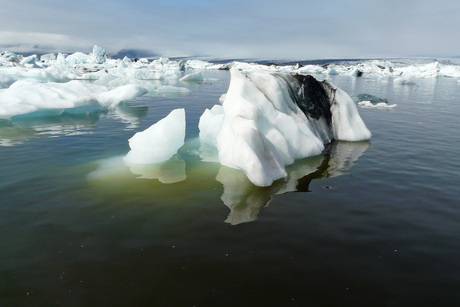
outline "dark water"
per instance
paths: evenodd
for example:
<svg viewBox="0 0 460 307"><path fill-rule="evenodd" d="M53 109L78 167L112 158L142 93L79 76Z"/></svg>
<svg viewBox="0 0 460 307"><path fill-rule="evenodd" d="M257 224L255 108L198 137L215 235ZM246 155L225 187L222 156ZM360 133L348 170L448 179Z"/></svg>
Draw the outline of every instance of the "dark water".
<svg viewBox="0 0 460 307"><path fill-rule="evenodd" d="M386 79L333 76L332 81L352 95L369 93L399 105L394 111L360 109L360 114L373 134L371 141L357 143L335 142L320 156L298 161L288 168L289 177L267 188L255 188L239 172L211 163L202 163L197 155L198 119L206 107L211 107L228 87L228 72L205 73L209 81L203 84L188 84L191 94L145 97L125 103L113 112L93 110L84 115L67 113L59 117L22 119L0 122L0 211L0 306L7 306L223 306L238 305L261 306L342 306L356 305L379 306L458 306L460 302L460 213L459 201L460 163L459 147L460 84L449 78L417 80L415 85L405 86L394 84ZM127 140L136 132L143 130L178 107L185 107L187 115L187 143L172 160L164 165L135 169L124 166L119 160L129 149Z"/></svg>

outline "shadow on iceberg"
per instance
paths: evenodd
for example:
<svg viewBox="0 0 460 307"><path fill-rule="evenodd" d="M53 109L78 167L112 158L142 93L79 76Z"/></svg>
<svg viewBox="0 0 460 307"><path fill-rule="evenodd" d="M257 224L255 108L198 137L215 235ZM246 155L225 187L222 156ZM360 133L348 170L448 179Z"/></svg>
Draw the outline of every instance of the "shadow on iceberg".
<svg viewBox="0 0 460 307"><path fill-rule="evenodd" d="M275 181L271 186L265 187L260 187L253 184L242 171L226 167L221 167L215 179L223 184L224 191L221 198L224 203L231 210L225 222L235 225L247 222L255 221L260 210L269 204L274 195L292 192L310 192L309 187L312 180L317 179L333 177L343 175L345 171L350 169L355 161L367 150L370 145L368 141L358 142L335 141L328 145L322 155L296 161L293 165L285 167L288 174L286 178Z"/></svg>

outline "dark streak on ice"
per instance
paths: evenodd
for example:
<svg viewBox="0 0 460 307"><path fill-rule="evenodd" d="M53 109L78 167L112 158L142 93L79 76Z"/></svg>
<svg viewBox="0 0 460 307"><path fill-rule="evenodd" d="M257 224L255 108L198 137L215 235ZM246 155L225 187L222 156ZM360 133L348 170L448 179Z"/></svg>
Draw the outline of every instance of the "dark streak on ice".
<svg viewBox="0 0 460 307"><path fill-rule="evenodd" d="M288 90L291 98L308 117L319 120L320 119L324 119L330 128L332 124L332 114L330 109L334 99L334 89L325 81L320 82L310 75L288 74L278 74L277 76L284 79L289 86Z"/></svg>

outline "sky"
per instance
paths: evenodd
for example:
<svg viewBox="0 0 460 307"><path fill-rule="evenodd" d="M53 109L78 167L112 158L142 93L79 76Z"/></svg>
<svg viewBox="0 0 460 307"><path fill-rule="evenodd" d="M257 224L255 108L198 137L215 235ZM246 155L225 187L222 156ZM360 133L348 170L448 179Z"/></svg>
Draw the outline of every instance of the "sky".
<svg viewBox="0 0 460 307"><path fill-rule="evenodd" d="M444 0L321 0L225 0L76 0L0 0L0 51L7 50L20 53L38 52L57 52L70 53L78 51L90 53L93 45L101 46L112 55L123 49L140 49L164 56L205 56L215 58L292 59L304 60L315 59L384 58L397 57L447 57L460 56L460 1Z"/></svg>

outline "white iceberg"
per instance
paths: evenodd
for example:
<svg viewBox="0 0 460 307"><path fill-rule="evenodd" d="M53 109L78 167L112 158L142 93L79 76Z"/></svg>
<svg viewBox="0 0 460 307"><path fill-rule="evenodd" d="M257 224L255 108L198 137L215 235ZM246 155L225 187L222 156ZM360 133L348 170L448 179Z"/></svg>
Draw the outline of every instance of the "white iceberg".
<svg viewBox="0 0 460 307"><path fill-rule="evenodd" d="M74 80L64 83L49 82L47 83L39 83L26 80L18 80L12 84L9 88L4 89L0 89L0 118L10 118L16 115L20 115L27 114L39 111L54 112L53 114L60 114L63 110L82 106L98 104L104 107L112 107L124 100L129 100L145 94L148 91L143 88L132 85L123 86L110 91L104 86L93 84L86 82Z"/></svg>
<svg viewBox="0 0 460 307"><path fill-rule="evenodd" d="M138 86L131 84L121 86L106 92L104 92L96 96L96 98L101 105L107 107L112 107L118 104L119 102L132 99L141 96L145 95L148 91L143 87Z"/></svg>
<svg viewBox="0 0 460 307"><path fill-rule="evenodd" d="M194 73L186 75L180 79L179 80L183 82L194 82L198 83L199 82L203 82L204 80L204 79L201 72L196 72L198 73Z"/></svg>
<svg viewBox="0 0 460 307"><path fill-rule="evenodd" d="M106 50L100 47L95 45L93 48L93 52L89 55L88 59L89 63L96 64L101 64L105 63L107 58L106 51Z"/></svg>
<svg viewBox="0 0 460 307"><path fill-rule="evenodd" d="M328 82L318 83L313 77L285 74L273 74L266 72L255 72L244 75L236 69L231 69L231 82L222 107L216 107L202 115L199 125L201 142L217 148L219 161L222 165L242 170L253 184L260 186L269 186L276 180L287 176L284 166L292 164L294 160L320 154L324 148L323 143L328 143L334 139L338 140L357 141L370 139L371 134L360 117L355 103L345 92ZM317 87L312 90L321 92L313 94L308 82ZM322 101L310 101L318 94Z"/></svg>
<svg viewBox="0 0 460 307"><path fill-rule="evenodd" d="M185 109L175 109L167 116L151 126L147 129L141 132L136 133L133 137L129 139L129 145L131 149L123 159L127 164L147 164L160 163L169 160L173 155L177 153L178 149L184 145L185 137L185 130L186 126L185 119Z"/></svg>
<svg viewBox="0 0 460 307"><path fill-rule="evenodd" d="M390 105L384 102L381 102L374 104L370 101L360 101L359 103L358 101L358 106L363 107L361 108L379 109L393 109L397 107L397 104L392 104Z"/></svg>

